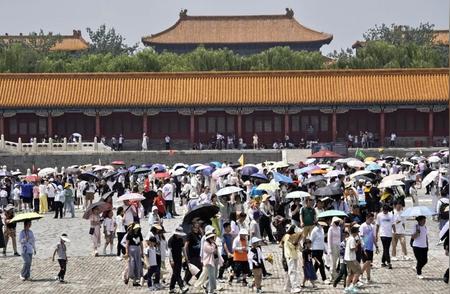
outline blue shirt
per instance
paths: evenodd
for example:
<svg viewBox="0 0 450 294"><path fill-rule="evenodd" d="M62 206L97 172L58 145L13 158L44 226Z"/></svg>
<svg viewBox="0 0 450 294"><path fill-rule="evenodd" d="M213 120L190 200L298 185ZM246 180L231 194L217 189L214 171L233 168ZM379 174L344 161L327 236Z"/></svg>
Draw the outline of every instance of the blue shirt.
<svg viewBox="0 0 450 294"><path fill-rule="evenodd" d="M364 248L364 250L371 251L373 251L374 243L374 230L372 225L365 223L360 227L360 234L363 240Z"/></svg>
<svg viewBox="0 0 450 294"><path fill-rule="evenodd" d="M233 253L232 243L233 241L233 236L230 234L224 233L223 236L222 241L224 245L225 243L230 253ZM226 253L225 249L222 249L222 255L226 255Z"/></svg>
<svg viewBox="0 0 450 294"><path fill-rule="evenodd" d="M22 254L33 254L35 246L35 240L33 232L30 230L27 231L23 230L22 230L19 235L19 241L21 245L22 249Z"/></svg>
<svg viewBox="0 0 450 294"><path fill-rule="evenodd" d="M27 184L21 184L21 196L24 198L32 198L33 194L33 189L34 185L29 183L25 183Z"/></svg>

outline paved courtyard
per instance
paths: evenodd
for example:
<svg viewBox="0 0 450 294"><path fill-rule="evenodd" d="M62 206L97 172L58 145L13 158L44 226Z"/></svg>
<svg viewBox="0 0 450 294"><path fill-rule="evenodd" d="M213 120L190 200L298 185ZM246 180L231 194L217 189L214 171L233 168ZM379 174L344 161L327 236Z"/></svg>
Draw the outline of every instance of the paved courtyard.
<svg viewBox="0 0 450 294"><path fill-rule="evenodd" d="M96 258L91 256L90 240L88 235L89 223L81 218L82 212L78 210L76 218L54 219L50 213L44 219L33 222L32 228L37 239L37 254L33 260L32 273L32 280L23 282L18 279L22 262L21 257L11 257L11 246L6 257L0 257L0 293L141 293L148 292L147 287L139 288L124 285L121 279L121 272L125 265L125 261L117 261L114 256L101 256ZM375 255L375 267L372 276L375 283L363 288L361 293L381 293L389 291L395 293L448 293L450 287L442 281L442 276L449 263L442 246L436 246L438 233L437 224L429 219L430 241L429 261L424 270L424 280L417 280L414 268L415 261L394 261L392 270L380 268L381 255ZM277 245L270 245L263 248L266 253L272 252L275 256L273 265L267 264L267 268L274 276L263 280L263 289L265 293L284 293L283 288L286 275L282 267L280 250ZM60 234L66 232L72 241L68 246L68 254L69 258L66 279L67 283L61 284L53 279L59 268L57 262L51 262L51 256ZM342 284L335 288L329 285L319 284L319 289L312 291L309 287L301 291L307 293L342 293L343 289ZM220 293L255 293L250 289L236 285L230 286L223 284L224 290ZM181 222L181 216L176 219L166 220L165 227L168 232L173 231L175 225ZM424 205L431 205L431 200L424 195L420 199ZM147 233L148 225L144 222L143 231ZM156 293L168 293L167 288ZM407 245L410 256L412 256L412 249ZM409 229L414 223L409 222ZM167 274L166 281L170 280Z"/></svg>

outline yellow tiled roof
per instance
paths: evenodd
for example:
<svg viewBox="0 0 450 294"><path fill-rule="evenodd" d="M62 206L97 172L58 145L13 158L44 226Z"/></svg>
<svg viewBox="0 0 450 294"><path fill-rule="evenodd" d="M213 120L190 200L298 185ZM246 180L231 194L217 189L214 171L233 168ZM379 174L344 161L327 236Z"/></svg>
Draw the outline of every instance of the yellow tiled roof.
<svg viewBox="0 0 450 294"><path fill-rule="evenodd" d="M156 73L91 73L69 74L0 74L0 108L33 108L72 107L139 107L232 106L318 105L373 104L408 104L449 103L449 69L398 69L396 70L343 70L260 72Z"/></svg>

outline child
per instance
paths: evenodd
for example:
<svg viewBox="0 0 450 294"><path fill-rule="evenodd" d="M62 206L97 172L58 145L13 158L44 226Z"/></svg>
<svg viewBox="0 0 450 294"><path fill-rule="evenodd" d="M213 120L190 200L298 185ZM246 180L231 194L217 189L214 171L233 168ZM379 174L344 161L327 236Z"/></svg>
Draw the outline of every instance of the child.
<svg viewBox="0 0 450 294"><path fill-rule="evenodd" d="M110 211L106 212L106 217L103 222L104 227L105 243L104 245L103 254L106 255L106 249L109 243L110 247L110 254L112 254L113 250L114 239L115 229L115 223L112 218L113 214L112 210L108 210Z"/></svg>
<svg viewBox="0 0 450 294"><path fill-rule="evenodd" d="M122 244L122 242L121 242L125 235L126 234L126 230L124 225L123 222L124 211L123 207L118 207L115 220L115 226L118 240L117 245L117 260L122 260L122 259L121 255L125 255L125 248Z"/></svg>
<svg viewBox="0 0 450 294"><path fill-rule="evenodd" d="M302 288L305 287L305 283L306 281L310 281L313 287L313 289L317 289L317 288L314 282L317 278L316 272L314 269L313 264L312 249L311 251L312 242L310 239L306 239L304 243L304 248L302 252L303 260L303 265L304 277L303 282L301 286ZM318 260L314 257L315 261L320 264L319 260Z"/></svg>
<svg viewBox="0 0 450 294"><path fill-rule="evenodd" d="M148 262L147 282L148 286L151 291L154 291L159 290L153 285L152 280L154 274L155 276L155 281L159 281L160 277L160 269L157 262L156 251L157 240L156 237L150 237L148 241L147 242L148 246L146 249L146 255Z"/></svg>
<svg viewBox="0 0 450 294"><path fill-rule="evenodd" d="M64 277L66 272L67 262L67 258L66 243L70 242L70 241L65 233L61 235L60 240L60 241L56 246L52 259L53 263L55 260L55 255L58 254L58 262L60 266L60 270L58 274L55 278L55 279L60 281L58 282L64 283Z"/></svg>
<svg viewBox="0 0 450 294"><path fill-rule="evenodd" d="M256 288L256 293L260 294L262 291L261 285L262 283L262 261L263 263L262 251L259 243L262 240L256 237L251 238L251 249L249 250L249 254L250 266L252 269L252 271L254 279L254 285Z"/></svg>

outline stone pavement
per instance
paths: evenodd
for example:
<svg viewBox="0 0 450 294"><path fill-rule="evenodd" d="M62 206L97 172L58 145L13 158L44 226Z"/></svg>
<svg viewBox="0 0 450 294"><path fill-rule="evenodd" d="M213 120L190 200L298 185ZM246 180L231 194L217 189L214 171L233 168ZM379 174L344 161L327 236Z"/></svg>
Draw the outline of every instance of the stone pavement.
<svg viewBox="0 0 450 294"><path fill-rule="evenodd" d="M147 287L139 288L124 285L121 279L121 273L125 265L125 261L117 261L114 256L101 256L97 258L90 256L91 252L90 241L88 233L89 227L88 221L81 219L82 212L78 210L76 218L54 219L49 213L44 219L33 222L32 228L37 239L37 254L34 258L32 269L32 280L23 282L18 278L23 259L11 256L11 246L6 257L0 257L0 293L144 293L148 291ZM450 287L442 281L442 276L449 263L449 259L444 254L442 246L436 246L438 230L436 223L428 219L428 227L430 231L430 242L429 261L424 270L425 279L417 280L414 267L416 261L394 261L392 270L380 268L381 254L375 256L375 267L372 276L375 283L363 288L360 293L381 293L389 291L396 293L448 293ZM263 289L265 293L285 293L283 289L286 275L282 268L280 250L277 245L269 245L262 248L265 253L273 252L274 256L274 265L266 264L268 271L274 275L263 280ZM67 233L72 241L68 246L68 254L69 258L66 279L67 283L61 284L53 279L59 269L57 262L51 262L51 256L59 236L63 232ZM319 290L308 288L301 291L307 293L342 293L342 284L335 288L329 285L319 284ZM250 289L235 284L231 286L224 284L224 289L221 293L255 293ZM165 221L166 231L171 232L177 224L181 222L181 217ZM420 198L423 205L430 205L432 201L424 196ZM147 232L149 226L144 222L142 231ZM408 243L408 253L413 257L411 248ZM408 222L408 229L412 228L414 222ZM167 288L156 293L168 293ZM168 274L165 280L169 280Z"/></svg>

